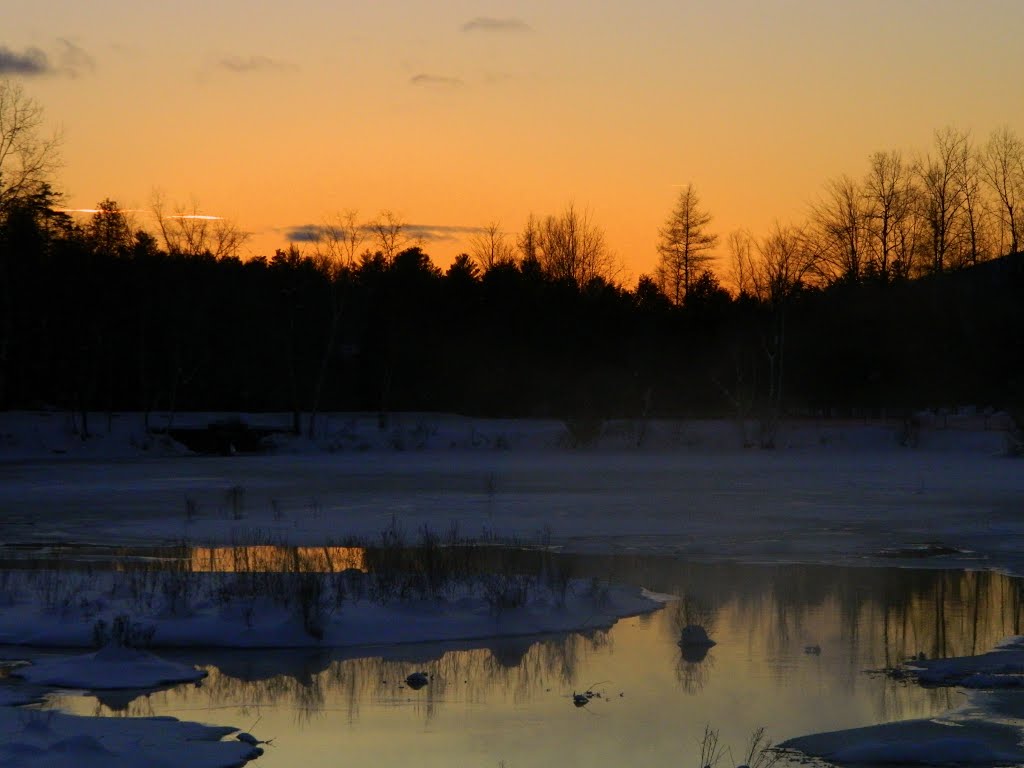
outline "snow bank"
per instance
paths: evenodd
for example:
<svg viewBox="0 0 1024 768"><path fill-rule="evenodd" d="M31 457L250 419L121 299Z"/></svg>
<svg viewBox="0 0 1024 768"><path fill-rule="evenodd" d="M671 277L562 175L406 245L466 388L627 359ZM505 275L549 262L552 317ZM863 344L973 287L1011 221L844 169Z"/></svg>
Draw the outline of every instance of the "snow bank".
<svg viewBox="0 0 1024 768"><path fill-rule="evenodd" d="M269 450L290 454L384 451L463 450L529 450L566 448L572 443L565 423L559 420L478 418L436 413L398 413L381 416L375 413L321 414L314 439L291 435L291 413L90 413L85 440L80 415L61 411L17 411L0 413L0 460L55 459L106 459L187 454L187 449L165 436L165 429L203 429L212 423L239 423L273 434L264 441ZM598 438L590 448L665 450L737 450L757 444L758 423L727 420L616 419L603 422ZM781 422L772 441L776 449L894 450L907 441L905 421L898 419L866 421L814 418ZM914 420L913 447L946 451L1005 451L1006 436L1013 423L1004 412L980 414L973 410L960 414L919 413Z"/></svg>
<svg viewBox="0 0 1024 768"><path fill-rule="evenodd" d="M925 685L955 685L970 689L991 689L987 692L971 691L964 706L931 720L911 720L799 737L780 744L779 748L840 764L921 765L1006 765L1024 763L1024 711L1020 694L1012 690L1024 686L1024 638L1016 637L1005 640L993 651L975 656L909 661L900 670Z"/></svg>
<svg viewBox="0 0 1024 768"><path fill-rule="evenodd" d="M926 660L913 660L906 665L906 671L921 683L928 685L954 685L969 688L1021 687L1024 683L1024 648L1014 647L1002 647L987 653L971 656Z"/></svg>
<svg viewBox="0 0 1024 768"><path fill-rule="evenodd" d="M314 628L299 606L286 607L261 598L242 597L224 603L214 595L220 582L207 574L192 574L197 586L193 602L171 614L160 601L144 605L128 595L117 598L107 579L117 579L117 574L96 574L89 594L76 593L84 610L65 606L52 611L30 592L22 592L0 615L0 644L55 647L88 647L93 644L94 629L99 620L109 624L129 614L135 627L143 628L151 647L295 648L300 647L337 647L432 641L463 640L607 628L620 618L658 610L665 603L645 595L640 588L582 580L570 581L564 595L550 593L536 586L529 590L531 597L524 605L498 609L474 584L451 592L449 599L372 601L368 599L319 606ZM95 682L103 681L105 664L118 665L125 674L140 678L166 676L162 682L191 679L189 670L161 665L143 655L133 658L124 656L128 651L113 649L93 654L89 665L96 670ZM18 670L28 680L55 682L70 670L56 664ZM209 591L198 588L203 582Z"/></svg>
<svg viewBox="0 0 1024 768"><path fill-rule="evenodd" d="M179 721L173 718L106 718L78 717L57 712L0 707L0 766L15 768L168 768L185 765L191 768L228 768L241 765L262 753L257 747L237 741L220 741L237 729L217 727Z"/></svg>
<svg viewBox="0 0 1024 768"><path fill-rule="evenodd" d="M194 682L205 677L207 673L190 666L169 662L142 650L110 646L94 653L78 656L43 660L29 666L19 667L12 674L34 684L94 690L154 688L162 685L185 682Z"/></svg>
<svg viewBox="0 0 1024 768"><path fill-rule="evenodd" d="M930 766L952 764L992 766L1014 764L1024 761L1024 748L1019 743L1021 730L1010 725L976 720L925 720L921 719L824 733L791 739L780 744L779 748L841 764L921 765Z"/></svg>

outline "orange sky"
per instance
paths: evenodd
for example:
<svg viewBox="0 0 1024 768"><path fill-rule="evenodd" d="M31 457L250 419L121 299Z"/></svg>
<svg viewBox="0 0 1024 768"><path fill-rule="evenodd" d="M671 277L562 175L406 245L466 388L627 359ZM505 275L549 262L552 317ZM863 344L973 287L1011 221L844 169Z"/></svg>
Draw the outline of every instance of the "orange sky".
<svg viewBox="0 0 1024 768"><path fill-rule="evenodd" d="M828 176L864 173L868 154L880 149L926 150L934 129L954 124L982 140L999 125L1024 132L1024 65L1019 51L1024 5L1020 0L793 0L598 2L404 2L185 0L172 4L102 0L5 0L0 38L0 76L15 77L64 131L64 167L59 180L71 207L89 207L108 196L131 208L146 208L155 189L184 204L196 199L204 212L230 216L253 235L246 249L263 254L286 245L289 229L321 223L334 212L355 207L366 219L387 208L439 234L498 220L513 233L531 213L557 212L570 201L589 209L626 265L627 283L655 267L657 230L671 208L680 183L695 183L720 235L742 226L761 234L774 220L799 221ZM456 239L425 240L424 247L442 266L467 245Z"/></svg>

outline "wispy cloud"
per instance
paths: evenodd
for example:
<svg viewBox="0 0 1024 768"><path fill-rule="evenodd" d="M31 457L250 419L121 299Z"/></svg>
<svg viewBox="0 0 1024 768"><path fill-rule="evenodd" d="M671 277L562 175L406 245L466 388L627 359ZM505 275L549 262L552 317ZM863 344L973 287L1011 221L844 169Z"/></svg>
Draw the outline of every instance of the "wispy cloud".
<svg viewBox="0 0 1024 768"><path fill-rule="evenodd" d="M4 46L0 46L0 74L9 75L18 75L31 76L47 74L51 72L51 65L45 52L35 47L26 48L23 53L18 53Z"/></svg>
<svg viewBox="0 0 1024 768"><path fill-rule="evenodd" d="M220 59L216 64L223 69L237 73L246 73L272 71L291 71L296 69L295 65L285 61L261 55L253 55L251 56L231 56Z"/></svg>
<svg viewBox="0 0 1024 768"><path fill-rule="evenodd" d="M532 32L532 27L523 20L515 18L475 17L462 25L462 32L473 33L479 32L488 33L517 33Z"/></svg>
<svg viewBox="0 0 1024 768"><path fill-rule="evenodd" d="M428 224L409 224L406 230L410 237L426 242L449 241L457 241L468 235L476 234L482 232L483 228L476 226Z"/></svg>
<svg viewBox="0 0 1024 768"><path fill-rule="evenodd" d="M74 78L81 74L94 72L96 68L95 59L81 47L72 41L65 38L59 38L60 50L58 56L59 65L57 69L60 73Z"/></svg>
<svg viewBox="0 0 1024 768"><path fill-rule="evenodd" d="M423 86L460 87L464 85L464 81L458 77L443 76L425 73L419 73L410 78L409 83L415 86Z"/></svg>

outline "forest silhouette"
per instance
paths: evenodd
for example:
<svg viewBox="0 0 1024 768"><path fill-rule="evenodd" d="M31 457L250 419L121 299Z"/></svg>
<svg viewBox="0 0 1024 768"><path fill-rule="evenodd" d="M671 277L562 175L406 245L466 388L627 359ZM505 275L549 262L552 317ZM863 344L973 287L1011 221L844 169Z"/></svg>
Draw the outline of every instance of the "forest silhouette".
<svg viewBox="0 0 1024 768"><path fill-rule="evenodd" d="M5 297L1 405L5 408L55 407L96 412L123 410L323 411L448 411L474 415L595 419L649 415L716 416L896 414L913 409L962 405L1013 407L1021 402L1024 379L1024 255L1014 254L960 269L921 277L794 286L784 299L726 292L711 272L703 271L680 304L671 303L652 278L642 278L632 291L596 276L583 284L547 273L536 259L527 258L482 269L462 255L443 274L420 247L405 248L388 261L380 252L366 254L351 267L321 260L292 248L262 259L168 253L142 231L110 250L56 209L54 194L48 190L10 206L0 224Z"/></svg>
<svg viewBox="0 0 1024 768"><path fill-rule="evenodd" d="M718 238L693 186L687 184L661 232L658 268L631 288L622 285L598 223L571 204L561 214L531 218L512 244L496 223L482 228L446 271L439 269L394 213L363 224L352 214L269 256L238 257L244 235L227 223L154 206L160 227L154 234L138 228L113 200L104 200L86 223L63 212L47 141L23 142L39 128L39 107L11 84L0 84L29 121L0 163L0 408L64 408L81 413L191 410L292 412L295 431L315 431L316 413L327 411L442 411L484 416L559 418L582 428L612 417L715 416L761 419L769 436L779 418L797 416L906 416L919 409L967 405L1019 411L1024 397L1024 255L1019 254L1020 194L1024 187L1024 145L1008 130L995 133L983 149L973 149L966 132L936 131L934 150L909 164L896 152L873 154L864 180L833 179L803 227L779 226L759 241L743 231L729 234L731 292L711 268Z"/></svg>

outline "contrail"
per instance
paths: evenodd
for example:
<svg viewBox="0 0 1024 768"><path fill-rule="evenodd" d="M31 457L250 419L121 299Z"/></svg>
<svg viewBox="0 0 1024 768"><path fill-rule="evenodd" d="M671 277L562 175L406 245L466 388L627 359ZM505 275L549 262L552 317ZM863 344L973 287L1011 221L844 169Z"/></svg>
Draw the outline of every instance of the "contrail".
<svg viewBox="0 0 1024 768"><path fill-rule="evenodd" d="M65 213L82 213L87 214L110 213L138 213L147 212L142 209L118 209L110 210L90 208L63 208L61 209L55 209L56 212Z"/></svg>
<svg viewBox="0 0 1024 768"><path fill-rule="evenodd" d="M75 213L88 214L111 213L145 213L152 214L152 211L144 209L120 209L110 210L91 208L63 208L54 210L63 213ZM211 220L209 221L223 220L222 216L193 214L177 214L162 217L166 219L189 220Z"/></svg>

